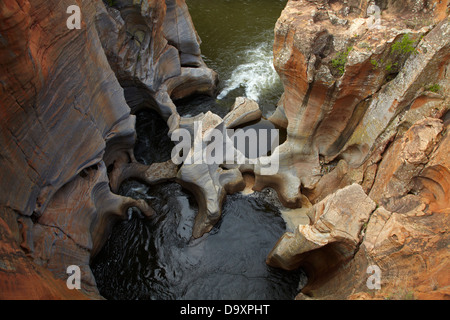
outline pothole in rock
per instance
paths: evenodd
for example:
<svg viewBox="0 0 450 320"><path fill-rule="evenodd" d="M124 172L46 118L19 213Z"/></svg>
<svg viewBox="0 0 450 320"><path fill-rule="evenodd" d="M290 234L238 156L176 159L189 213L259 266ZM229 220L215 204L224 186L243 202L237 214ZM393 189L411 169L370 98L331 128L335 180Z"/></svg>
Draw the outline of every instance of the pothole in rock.
<svg viewBox="0 0 450 320"><path fill-rule="evenodd" d="M156 211L156 215L150 219L143 219L135 209L129 210L129 219L116 225L108 241L91 265L100 292L106 299L145 299L149 300L198 299L257 299L272 300L293 299L299 291L299 283L305 283L305 275L301 270L288 272L266 266L265 259L278 239L285 232L285 224L274 202L264 193L257 192L246 196L239 194L228 196L224 204L222 218L212 231L199 239L191 239L193 222L198 209L194 197L176 183L168 183L149 187L135 181L128 181L123 184L121 192L125 195L147 199Z"/></svg>

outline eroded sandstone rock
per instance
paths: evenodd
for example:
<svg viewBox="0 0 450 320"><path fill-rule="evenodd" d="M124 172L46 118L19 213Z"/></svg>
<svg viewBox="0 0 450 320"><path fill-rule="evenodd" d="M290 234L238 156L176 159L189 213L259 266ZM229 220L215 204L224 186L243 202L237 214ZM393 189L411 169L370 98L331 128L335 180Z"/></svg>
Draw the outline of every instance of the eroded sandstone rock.
<svg viewBox="0 0 450 320"><path fill-rule="evenodd" d="M230 140L226 133L226 128L222 119L218 116L210 112L206 114L196 118L197 123L201 121L201 125L195 126L193 122L191 130L193 141L192 146L186 158L191 159L189 163L184 163L178 172L177 178L180 184L191 190L196 198L199 205L199 211L196 216L193 231L193 237L198 238L210 231L215 224L219 221L222 209L222 204L227 193L233 193L244 189L245 185L242 175L238 167L227 169L221 167L224 162L224 158L210 163L206 157L207 145L209 140L208 136L214 128L219 131L223 140L223 144L225 147L224 154L231 151L233 155L237 152L234 148L233 144L228 141L228 148L226 139Z"/></svg>
<svg viewBox="0 0 450 320"><path fill-rule="evenodd" d="M137 163L133 154L135 139L135 117L129 112L145 106L156 109L164 118L172 130L178 127L180 118L170 97L178 98L198 92L213 94L218 76L202 62L199 47L200 41L193 27L185 2L181 0L135 1L119 0L110 8L101 0L78 2L82 15L82 29L69 30L66 25L67 9L74 2L66 1L27 1L5 0L0 3L0 144L0 178L0 219L6 223L16 244L1 254L1 259L6 258L19 246L28 257L22 255L12 264L23 264L23 269L1 290L3 298L27 296L39 298L68 298L78 296L67 294L59 280L52 277L67 279L66 267L72 264L82 268L82 291L94 298L99 297L89 266L90 259L97 253L106 239L115 220L125 218L127 207L138 207L145 215L151 215L152 210L146 202L116 195L119 185L124 179L138 175L142 180L154 183L176 177L177 166L169 163L146 166ZM9 273L0 272L1 282L6 283ZM35 283L40 280L48 281L48 285ZM29 275L30 285L22 285ZM138 93L130 98L129 90ZM47 296L42 290L50 290ZM13 285L16 280L20 288Z"/></svg>
<svg viewBox="0 0 450 320"><path fill-rule="evenodd" d="M17 244L15 232L9 228L8 224L3 220L7 218L7 213L2 212L2 218L0 218L0 239L1 243L0 250L0 278L2 282L0 294L0 299L5 300L58 300L62 299L75 300L84 300L92 298L100 298L98 295L88 296L77 290L69 290L66 285L65 281L59 279L55 279L54 275L47 269L33 263L21 248Z"/></svg>
<svg viewBox="0 0 450 320"><path fill-rule="evenodd" d="M282 268L288 270L293 270L303 265L307 268L312 268L316 270L321 270L326 266L316 265L308 266L313 260L311 251L317 250L325 246L333 244L333 248L340 256L341 262L348 260L352 257L361 240L361 231L363 224L367 223L370 215L377 205L365 194L360 185L354 184L340 190L326 198L312 207L309 215L312 219L310 224L297 226L294 233L286 233L279 241L272 250L267 259L267 263L272 266Z"/></svg>
<svg viewBox="0 0 450 320"><path fill-rule="evenodd" d="M225 125L226 127L231 129L243 124L261 119L262 113L257 103L250 99L243 97L238 97L235 102L230 113L227 114L224 119Z"/></svg>
<svg viewBox="0 0 450 320"><path fill-rule="evenodd" d="M448 153L449 65L449 22L447 5L440 2L377 2L382 11L380 24L373 29L367 22L368 1L289 1L275 28L274 63L285 87L285 92L271 120L287 129L287 141L280 146L282 167L278 175L283 177L277 187L281 198L299 199L302 192L316 206L356 182L380 206L359 229L359 244L348 251L336 242L329 244L330 235L319 232L315 225L300 226L294 234L287 234L279 241L267 262L290 269L301 264L308 271L309 281L298 298L404 298L408 296L419 298L448 298L448 278L444 274L449 255L443 249L447 240L448 207ZM367 288L367 268L372 265L379 266L383 275L381 292ZM291 186L289 197L282 184ZM343 252L353 252L347 261ZM273 180L259 186L274 184ZM300 206L299 200L290 202ZM304 209L312 217L311 210Z"/></svg>
<svg viewBox="0 0 450 320"><path fill-rule="evenodd" d="M206 66L201 56L200 47L201 42L194 27L186 4L184 0L174 0L143 2L139 2L128 0L120 0L112 7L105 7L101 2L97 2L96 11L96 26L104 49L109 62L121 85L127 90L131 90L132 94L127 95L127 101L132 109L144 107L152 108L159 112L168 123L171 132L178 127L180 118L172 100L179 99L195 93L213 95L218 81L217 74Z"/></svg>
<svg viewBox="0 0 450 320"><path fill-rule="evenodd" d="M415 124L403 135L402 139L395 141L386 155L385 155L378 168L378 174L372 187L370 194L371 198L378 202L382 199L387 199L406 195L411 189L411 185L414 177L418 176L428 161L428 157L439 139L443 129L443 125L440 119L425 118Z"/></svg>
<svg viewBox="0 0 450 320"><path fill-rule="evenodd" d="M304 266L310 280L298 298L374 298L404 297L411 291L416 298L448 298L448 231L450 166L448 160L448 114L450 86L449 18L445 1L378 1L383 13L380 25L371 29L367 13L368 1L289 1L275 28L274 63L286 90L271 121L287 130L287 140L274 151L279 159L279 171L273 175L263 175L261 163L225 166L221 164L183 164L180 170L171 162L146 166L137 163L133 154L135 135L133 113L144 107L157 110L168 124L170 133L181 127L194 133L193 120L201 120L205 126L200 138L211 128L225 129L260 117L258 110L251 102L243 111L239 107L224 119L209 113L190 119L181 119L172 100L196 93L214 94L217 76L200 58L200 43L183 0L145 1L117 0L115 6L107 7L99 0L79 3L84 14L82 30L68 30L65 23L68 1L32 1L5 0L0 3L0 177L2 181L0 188L0 282L4 284L1 297L70 298L99 298L89 266L90 259L101 247L115 219L123 219L127 207L136 206L149 216L153 212L147 203L114 194L125 179L138 176L149 183L174 179L191 190L200 204L192 236L200 237L218 221L224 196L245 188L244 173L253 191L273 186L285 206L302 210L312 223L296 226L295 233L286 234L269 254L268 264L289 269ZM82 267L83 295L68 293L63 281L68 263ZM366 288L367 268L370 264L380 266L382 273L382 290L374 293Z"/></svg>
<svg viewBox="0 0 450 320"><path fill-rule="evenodd" d="M371 27L366 14L367 2L350 3L334 2L289 1L275 27L274 64L282 80L285 90L277 110L270 119L276 123L287 128L287 141L280 147L281 167L279 174L290 185L289 194L283 195L283 187L279 188L282 198L289 199L289 203L298 203L301 188L314 190L326 167L341 159L353 168L364 167L355 179L349 179L347 184L369 178L369 173L365 174L365 170L377 162L370 158L400 130L404 130L423 117L441 117L448 105L446 68L448 59L448 16L434 27L423 23L412 28L408 26L408 19L412 13L403 7L401 15L394 4L385 5L386 18L381 20L380 28ZM441 89L436 96L425 91L429 83L438 83ZM438 21L436 10L420 21ZM335 16L348 21L344 24L336 22ZM370 186L371 182L367 179L365 184Z"/></svg>

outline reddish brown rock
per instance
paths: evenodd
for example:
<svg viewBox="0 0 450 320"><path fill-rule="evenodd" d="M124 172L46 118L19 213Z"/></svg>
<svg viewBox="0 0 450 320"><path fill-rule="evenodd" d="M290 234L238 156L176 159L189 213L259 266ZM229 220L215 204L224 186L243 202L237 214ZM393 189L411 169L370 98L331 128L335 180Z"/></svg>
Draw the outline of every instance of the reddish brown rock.
<svg viewBox="0 0 450 320"><path fill-rule="evenodd" d="M277 255L284 256L290 252L301 250L301 263L310 276L310 280L297 299L317 298L322 299L358 299L362 296L366 299L450 299L449 290L450 282L447 271L450 257L447 246L449 240L448 231L450 208L448 201L448 182L450 177L448 154L443 154L448 148L448 135L447 131L441 136L443 124L441 120L428 118L417 122L402 136L388 147L379 166L372 192L372 197L378 199L385 206L380 206L370 217L359 232L361 241L351 259L344 261L335 246L320 246L309 253L307 246L295 246ZM369 266L378 266L381 272L381 290L376 290L367 286L369 275L367 271ZM334 267L323 275L323 263ZM339 204L343 206L346 202L342 200ZM306 228L314 228L314 224ZM277 250L284 248L279 246Z"/></svg>
<svg viewBox="0 0 450 320"><path fill-rule="evenodd" d="M420 121L413 126L403 135L402 139L395 141L380 163L374 185L372 186L370 194L371 198L378 202L382 200L406 195L411 189L412 179L418 175L428 161L429 155L440 138L440 134L443 129L442 121L438 119L427 118Z"/></svg>
<svg viewBox="0 0 450 320"><path fill-rule="evenodd" d="M360 185L354 184L336 192L314 206L310 210L311 224L296 226L295 233L287 233L279 240L267 258L267 264L289 270L294 270L301 266L306 269L309 274L319 278L333 271L331 266L327 266L327 259L318 258L314 253L320 252L322 248L327 247L327 251L334 259L333 264L337 265L352 258L361 240L360 234L363 224L367 223L370 215L375 208L375 203L365 194Z"/></svg>
<svg viewBox="0 0 450 320"><path fill-rule="evenodd" d="M303 232L283 237L267 261L288 270L302 264L309 276L309 282L297 299L320 298L409 299L448 299L448 250L448 216L450 212L448 200L448 125L450 52L448 11L444 15L441 2L382 2L381 28L368 28L366 17L367 2L289 1L275 28L274 63L285 85L285 92L278 108L270 120L287 128L288 139L281 147L281 166L277 188L281 197L298 200L301 192L317 206L355 182L380 206L368 219L359 232L359 243L348 260L342 259L342 247L318 240L328 239L329 235L305 230L316 230L315 224L299 227ZM379 266L382 273L382 290L371 290L366 285L369 275L366 271L371 264ZM408 43L416 50L412 55L394 54L399 43ZM260 180L260 188L275 182ZM416 25L410 24L413 16L419 21Z"/></svg>
<svg viewBox="0 0 450 320"><path fill-rule="evenodd" d="M15 236L3 219L0 217L0 239L1 243L0 250L0 281L1 285L0 296L0 300L84 300L94 298L96 296L88 296L77 290L69 290L64 280L58 279L48 270L35 264L27 257L22 249L17 244L14 238Z"/></svg>
<svg viewBox="0 0 450 320"><path fill-rule="evenodd" d="M115 220L125 218L127 207L138 206L145 215L152 215L152 210L146 202L119 196L111 192L107 168L112 179L114 192L124 178L142 174L146 180L155 182L174 178L177 168L173 166L164 172L154 172L159 164L149 167L137 164L133 154L135 139L135 117L131 114L129 105L136 110L140 107L151 107L159 111L172 129L178 126L179 118L170 96L178 98L197 92L213 94L217 75L203 64L199 49L199 42L184 0L160 0L140 3L124 0L115 1L117 9L108 7L101 0L78 2L82 15L81 29L69 30L66 25L68 7L75 3L68 1L39 1L5 0L0 3L0 163L0 221L6 221L9 229L4 255L9 256L19 248L24 252L6 264L8 275L1 270L2 298L76 298L85 296L68 292L61 283L67 278L66 267L71 264L80 266L82 273L82 291L92 297L99 297L89 265L90 259L100 250ZM134 88L139 94L132 98L127 93ZM18 270L16 276L11 276L11 268Z"/></svg>
<svg viewBox="0 0 450 320"><path fill-rule="evenodd" d="M179 99L197 93L213 95L218 81L217 74L206 66L201 57L200 46L201 42L194 27L186 4L184 0L164 0L138 3L130 0L118 0L114 7L105 7L101 2L97 2L95 24L108 60L119 81L124 88L128 103L133 110L144 107L152 108L158 111L168 123L171 131L178 127L180 119L172 100Z"/></svg>
<svg viewBox="0 0 450 320"><path fill-rule="evenodd" d="M102 246L114 221L123 218L128 207L137 205L147 216L153 213L147 203L113 194L125 178L138 176L150 183L174 179L192 189L201 207L195 222L194 237L209 231L218 220L225 195L245 188L241 170L252 177L252 188L257 191L269 186L276 189L283 204L295 208L307 203L304 194L315 204L312 209L304 208L313 223L297 228L298 233L284 237L267 260L272 264L289 270L303 264L310 280L298 298L449 298L448 263L449 188L448 133L450 26L445 1L382 1L383 17L380 28L369 28L366 17L367 1L289 1L275 28L274 63L284 84L285 92L271 120L287 130L287 140L278 149L280 170L273 176L262 175L260 165L235 167L225 170L219 166L184 166L180 172L172 163L144 166L137 163L133 155L135 136L133 113L142 108L153 108L161 114L172 132L180 126L190 126L178 114L172 100L196 93L214 94L217 76L203 64L199 50L200 43L183 0L145 1L117 0L114 8L107 7L99 0L78 3L83 13L82 30L68 30L66 26L68 0L50 1L5 0L0 3L0 226L0 278L2 298L58 299L99 298L88 263ZM80 265L83 291L68 291L64 283L68 264ZM366 286L369 265L378 265L382 272L382 290L374 291ZM393 49L405 39L415 49L409 56ZM209 113L205 127L217 127L222 120ZM414 25L411 18L418 14L421 19ZM380 206L373 214L374 203L367 194Z"/></svg>
<svg viewBox="0 0 450 320"><path fill-rule="evenodd" d="M366 181L368 187L374 182L368 180L373 173L376 151L396 134L397 130L404 130L423 117L441 117L448 105L447 84L444 74L448 67L448 17L443 19L431 32L432 25L427 25L424 21L433 21L438 9L429 10L421 25L408 29L408 19L416 14L417 8L406 3L401 7L391 3L384 5L383 14L393 19L381 19L381 28L371 28L366 17L367 3L317 1L289 1L277 23L275 30L274 64L283 82L285 90L277 110L270 120L287 127L287 140L280 148L282 168L278 174L290 187L277 186L281 195L292 207L300 197L300 189L313 191L327 167L343 158L352 169L360 168L360 172L345 183ZM411 54L394 48L406 40L416 53ZM439 84L441 90L435 95L425 90L432 83ZM364 173L371 166L372 173Z"/></svg>

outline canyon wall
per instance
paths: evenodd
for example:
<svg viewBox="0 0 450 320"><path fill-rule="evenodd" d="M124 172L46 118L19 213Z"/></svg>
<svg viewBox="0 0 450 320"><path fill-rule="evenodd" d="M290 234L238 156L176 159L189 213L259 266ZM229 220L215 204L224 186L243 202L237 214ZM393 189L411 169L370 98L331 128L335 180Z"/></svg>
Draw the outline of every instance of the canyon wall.
<svg viewBox="0 0 450 320"><path fill-rule="evenodd" d="M298 298L449 298L448 266L449 182L448 134L450 97L450 25L448 1L375 1L377 8L367 1L324 1L290 0L275 26L274 64L284 84L285 91L277 110L270 120L287 129L288 139L280 148L281 166L276 187L285 204L297 208L306 197L311 204L302 211L309 217L310 224L296 226L295 231L286 233L270 253L267 262L271 265L288 269L304 267L310 280ZM381 269L381 290L370 290L366 284L368 267L373 265ZM255 187L262 188L267 185L267 178L256 176ZM381 9L378 19L370 18L370 8Z"/></svg>
<svg viewBox="0 0 450 320"><path fill-rule="evenodd" d="M77 1L81 14L81 29L68 29L66 22L74 12L67 11L74 1L6 0L0 3L0 197L1 254L0 259L0 298L36 299L43 298L100 298L89 265L90 260L101 248L114 222L125 218L128 207L138 207L145 215L151 215L153 211L146 202L117 195L117 184L129 177L138 175L148 183L176 178L176 166L170 163L145 166L136 162L133 153L135 138L135 118L132 114L136 109L146 107L156 109L171 126L178 126L179 118L171 97L179 98L196 92L213 94L217 77L214 71L207 68L200 56L200 41L194 28L184 0L132 1L114 1L112 7L101 0ZM82 291L68 291L65 284L69 264L81 267Z"/></svg>

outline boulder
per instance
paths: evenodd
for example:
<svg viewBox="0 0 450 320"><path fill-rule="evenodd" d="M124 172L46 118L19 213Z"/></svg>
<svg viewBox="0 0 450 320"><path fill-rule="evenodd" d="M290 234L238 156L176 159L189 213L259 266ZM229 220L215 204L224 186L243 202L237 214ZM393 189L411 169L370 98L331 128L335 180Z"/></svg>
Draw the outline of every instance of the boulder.
<svg viewBox="0 0 450 320"><path fill-rule="evenodd" d="M231 111L225 116L224 121L226 127L232 129L243 124L258 120L262 118L262 113L257 102L247 98L243 97L237 97Z"/></svg>

